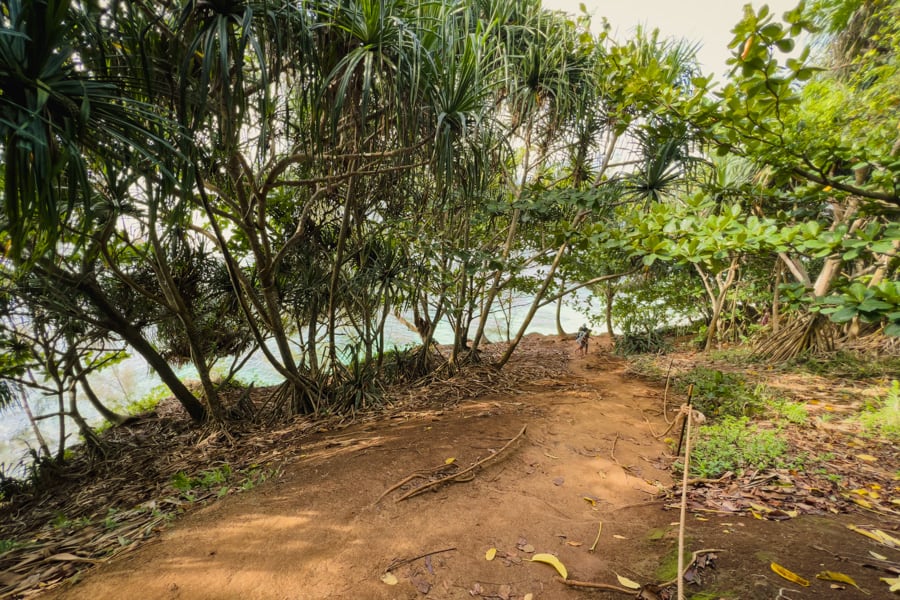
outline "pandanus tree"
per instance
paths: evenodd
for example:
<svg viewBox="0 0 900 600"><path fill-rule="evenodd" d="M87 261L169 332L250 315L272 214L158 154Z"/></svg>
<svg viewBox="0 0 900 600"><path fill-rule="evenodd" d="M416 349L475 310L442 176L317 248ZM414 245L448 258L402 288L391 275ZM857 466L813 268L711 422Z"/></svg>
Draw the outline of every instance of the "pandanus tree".
<svg viewBox="0 0 900 600"><path fill-rule="evenodd" d="M104 51L107 41L103 28L108 24L98 3L72 3L54 0L11 0L3 4L4 27L0 32L0 71L4 92L0 105L4 163L3 232L11 261L4 264L13 275L17 272L43 278L49 286L68 295L74 308L84 304L94 316L94 323L128 343L148 361L193 418L202 420L206 411L174 373L139 328L130 323L105 292L97 277L102 241L113 228L121 207L97 190L103 188L95 173L108 170L137 172L174 148L148 124L160 120L154 110L128 96L125 83L107 68Z"/></svg>

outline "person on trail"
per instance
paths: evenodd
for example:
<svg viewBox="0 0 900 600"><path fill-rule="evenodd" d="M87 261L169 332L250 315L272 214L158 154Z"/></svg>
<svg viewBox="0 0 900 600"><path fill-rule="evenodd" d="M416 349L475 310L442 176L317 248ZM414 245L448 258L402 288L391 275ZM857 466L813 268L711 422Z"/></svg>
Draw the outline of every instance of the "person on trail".
<svg viewBox="0 0 900 600"><path fill-rule="evenodd" d="M579 329L576 338L577 343L578 341L578 350L581 355L586 355L588 352L588 346L590 331L586 325L582 325Z"/></svg>

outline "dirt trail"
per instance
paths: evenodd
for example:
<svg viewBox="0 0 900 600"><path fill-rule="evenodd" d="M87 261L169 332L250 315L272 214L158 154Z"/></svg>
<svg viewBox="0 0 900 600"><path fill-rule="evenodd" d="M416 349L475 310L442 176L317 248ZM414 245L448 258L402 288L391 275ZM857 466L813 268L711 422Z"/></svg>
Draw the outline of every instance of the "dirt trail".
<svg viewBox="0 0 900 600"><path fill-rule="evenodd" d="M513 397L484 397L449 410L417 413L322 434L304 443L304 453L280 478L193 511L146 546L84 574L79 582L61 587L46 597L73 599L305 599L496 598L621 598L623 594L571 588L559 582L552 567L526 560L535 552L554 553L567 566L571 578L616 584L616 572L643 583L661 580L660 567L674 546L677 511L665 512L657 492L671 484L665 445L652 437L650 427L662 432L661 391L624 375L625 363L594 349L588 357L576 356L574 342L543 338L544 351L571 356L571 372L566 378L534 382ZM717 587L743 598L773 598L779 588L765 561L794 535L806 548L812 522L768 523L733 517L731 521L692 521L689 546L693 549L741 540L735 555L721 554ZM526 425L524 436L468 481L453 483L397 503L405 487L378 500L385 490L417 471L438 468L451 458L463 468L501 448ZM407 560L391 570L399 583L389 586L380 579L387 568ZM589 552L602 521L603 529L595 552ZM493 561L484 559L490 547L499 550ZM840 598L863 598L850 588Z"/></svg>

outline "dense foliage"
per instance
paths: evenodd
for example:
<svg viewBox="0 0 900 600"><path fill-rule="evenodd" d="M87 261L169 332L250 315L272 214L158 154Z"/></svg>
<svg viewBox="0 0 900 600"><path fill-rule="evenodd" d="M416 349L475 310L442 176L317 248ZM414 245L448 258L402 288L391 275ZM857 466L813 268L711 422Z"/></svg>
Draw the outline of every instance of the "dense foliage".
<svg viewBox="0 0 900 600"><path fill-rule="evenodd" d="M288 414L361 409L376 399L383 384L426 376L438 365L431 349L438 322L448 323L455 334L445 373L476 357L492 315L509 292L526 292L534 301L498 367L510 358L537 308L587 287L606 302L605 324L649 340L664 323L703 321L704 345L769 331L763 351L777 357L872 329L900 335L900 285L897 281L900 139L897 134L898 8L894 2L820 0L777 19L764 8L748 11L736 28L730 81L718 86L697 71L690 46L641 30L623 43L589 29L589 20L543 9L538 0L420 1L410 0L108 0L1 0L0 5L0 128L3 246L0 328L5 382L35 386L60 398L60 411L77 417L80 398L98 404L86 377L128 351L141 354L195 421L224 418L215 372L227 381L248 354L259 351L284 379L281 408ZM385 325L395 317L409 322L423 342L413 356L388 351ZM202 382L199 397L178 378L171 364L191 362ZM794 47L803 31L818 43L812 52ZM822 315L845 327L836 334Z"/></svg>

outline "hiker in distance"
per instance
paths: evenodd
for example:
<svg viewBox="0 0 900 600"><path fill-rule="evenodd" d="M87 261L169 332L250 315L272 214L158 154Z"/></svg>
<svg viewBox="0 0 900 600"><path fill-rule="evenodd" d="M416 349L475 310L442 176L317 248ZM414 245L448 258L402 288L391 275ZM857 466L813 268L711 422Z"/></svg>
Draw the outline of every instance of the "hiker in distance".
<svg viewBox="0 0 900 600"><path fill-rule="evenodd" d="M582 325L579 329L576 337L576 341L578 344L578 348L579 354L584 355L588 354L588 347L590 331L586 325Z"/></svg>

